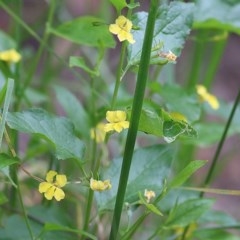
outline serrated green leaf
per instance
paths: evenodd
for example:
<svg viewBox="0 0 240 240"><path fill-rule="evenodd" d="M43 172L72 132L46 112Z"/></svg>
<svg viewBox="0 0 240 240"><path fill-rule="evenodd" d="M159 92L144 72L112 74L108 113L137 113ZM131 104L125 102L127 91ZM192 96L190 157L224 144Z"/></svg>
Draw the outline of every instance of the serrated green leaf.
<svg viewBox="0 0 240 240"><path fill-rule="evenodd" d="M56 151L56 157L59 159L64 159L73 158L77 159L81 161L83 157L84 151L84 144L74 134L74 129L72 123L68 119L61 117L57 117L50 114L42 109L32 109L27 111L22 112L8 113L7 119L7 123L9 127L17 130L23 132L30 134L37 134L43 137L49 141L55 147Z"/></svg>
<svg viewBox="0 0 240 240"><path fill-rule="evenodd" d="M175 121L172 120L168 121L164 121L163 126L163 132L164 140L169 143L170 143L176 140L177 137L181 135L182 136L190 137L194 138L197 137L197 133L196 130L191 127L187 122L181 121Z"/></svg>
<svg viewBox="0 0 240 240"><path fill-rule="evenodd" d="M172 188L180 186L194 173L200 168L206 164L207 162L208 161L197 160L189 163L180 173L176 175L172 181L170 182L169 187L170 188Z"/></svg>
<svg viewBox="0 0 240 240"><path fill-rule="evenodd" d="M197 0L196 5L194 17L194 23L193 27L196 29L202 28L207 29L217 29L224 30L235 33L240 34L240 25L239 16L240 8L240 4L239 0L224 0L226 1L218 0Z"/></svg>
<svg viewBox="0 0 240 240"><path fill-rule="evenodd" d="M183 47L186 38L190 32L191 27L193 19L194 5L190 3L177 2L172 2L168 5L163 4L159 9L155 25L153 45L153 49L155 50L152 54L151 64L156 63L158 59L159 64L165 64L167 61L160 58L156 58L157 52L155 51L172 51L175 55L179 56L180 52ZM148 14L145 12L139 12L133 16L133 24L139 28L139 30L133 30L133 36L137 43L129 44L128 49L128 67L132 65L138 64L140 59L142 48L143 41L147 18ZM158 45L162 46L163 43L163 49L156 49Z"/></svg>
<svg viewBox="0 0 240 240"><path fill-rule="evenodd" d="M201 199L197 198L199 199L194 199L188 200L176 206L170 213L166 221L165 226L165 227L169 228L184 227L196 221L204 212L208 210L213 203L214 201L210 199Z"/></svg>
<svg viewBox="0 0 240 240"><path fill-rule="evenodd" d="M132 202L137 201L139 192L144 192L145 188L154 191L158 194L161 192L164 185L163 183L166 178L168 178L170 172L172 159L173 159L175 149L170 145L157 145L152 147L141 148L135 151L133 156L129 179L125 197L125 202ZM95 194L98 206L100 211L107 210L113 210L116 196L121 166L122 159L118 158L113 160L109 168L104 171L101 178L106 179L110 179L112 186L110 190L103 192Z"/></svg>
<svg viewBox="0 0 240 240"><path fill-rule="evenodd" d="M95 76L99 76L99 72L97 71L95 71L91 69L87 66L85 61L84 58L80 57L71 56L69 62L69 66L72 67L78 67L84 70L88 73Z"/></svg>
<svg viewBox="0 0 240 240"><path fill-rule="evenodd" d="M158 92L160 96L164 102L164 105L166 105L169 112L177 112L185 116L187 120L187 121L191 123L196 121L199 120L201 112L201 107L200 105L195 91L191 91L187 92L184 88L179 85L175 84L165 84L161 86Z"/></svg>
<svg viewBox="0 0 240 240"><path fill-rule="evenodd" d="M49 31L58 36L73 42L79 44L95 47L101 47L114 48L115 46L115 42L111 34L108 29L108 25L101 20L101 19L89 16L83 16L85 17L81 17L71 20L73 21L66 22L59 26L55 29L51 28Z"/></svg>
<svg viewBox="0 0 240 240"><path fill-rule="evenodd" d="M55 86L54 88L56 93L56 96L59 102L63 108L67 115L73 123L76 130L76 131L87 138L89 138L90 128L89 124L90 122L89 117L86 111L81 104L81 103L76 97L76 96L65 88L59 86Z"/></svg>
<svg viewBox="0 0 240 240"><path fill-rule="evenodd" d="M161 118L161 114L160 112L158 113L152 109L149 109L145 108L143 109L142 110L138 130L144 132L148 134L151 134L159 137L163 135L162 129L163 127L163 121Z"/></svg>
<svg viewBox="0 0 240 240"><path fill-rule="evenodd" d="M10 156L4 153L0 153L0 169L1 169L5 167L10 166L10 165L18 163L19 161L18 159Z"/></svg>

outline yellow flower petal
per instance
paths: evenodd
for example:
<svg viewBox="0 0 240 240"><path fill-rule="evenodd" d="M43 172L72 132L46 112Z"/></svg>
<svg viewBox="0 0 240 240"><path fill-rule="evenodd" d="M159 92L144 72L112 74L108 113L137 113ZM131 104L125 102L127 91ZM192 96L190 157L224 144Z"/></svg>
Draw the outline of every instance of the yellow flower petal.
<svg viewBox="0 0 240 240"><path fill-rule="evenodd" d="M67 181L66 175L57 175L56 178L56 186L59 187L64 187L66 185Z"/></svg>
<svg viewBox="0 0 240 240"><path fill-rule="evenodd" d="M109 27L109 31L114 34L116 34L118 38L121 42L126 40L130 42L131 44L135 43L135 39L134 41L133 36L130 32L132 28L133 25L132 22L125 17L121 15L116 19L115 24L110 24Z"/></svg>
<svg viewBox="0 0 240 240"><path fill-rule="evenodd" d="M54 177L58 174L56 173L58 172L51 170L47 173L46 178L47 182L52 183L53 183L53 181Z"/></svg>
<svg viewBox="0 0 240 240"><path fill-rule="evenodd" d="M116 111L107 111L106 116L107 121L111 123L117 123L115 122L125 121L126 119L126 112L118 110Z"/></svg>
<svg viewBox="0 0 240 240"><path fill-rule="evenodd" d="M47 200L52 200L53 197L56 189L56 187L52 185L45 193L44 195Z"/></svg>
<svg viewBox="0 0 240 240"><path fill-rule="evenodd" d="M46 192L50 187L51 189L52 184L47 182L41 182L39 185L39 192L42 193Z"/></svg>
<svg viewBox="0 0 240 240"><path fill-rule="evenodd" d="M62 189L58 188L56 188L54 194L55 199L58 201L62 200L63 198L64 200L65 195L64 191Z"/></svg>
<svg viewBox="0 0 240 240"><path fill-rule="evenodd" d="M118 25L114 24L110 24L109 29L110 32L114 34L118 34L121 30L121 29Z"/></svg>
<svg viewBox="0 0 240 240"><path fill-rule="evenodd" d="M217 109L219 108L219 103L217 98L213 95L208 92L206 88L202 85L197 85L196 87L197 93L203 102L204 101L208 102L208 103L212 108L216 110Z"/></svg>
<svg viewBox="0 0 240 240"><path fill-rule="evenodd" d="M12 49L8 50L0 52L0 60L8 62L12 62L16 63L16 62L20 61L21 57L21 56L15 49Z"/></svg>
<svg viewBox="0 0 240 240"><path fill-rule="evenodd" d="M92 178L90 180L90 188L95 191L102 191L110 189L112 187L110 181L110 180L101 181L95 180Z"/></svg>
<svg viewBox="0 0 240 240"><path fill-rule="evenodd" d="M67 181L67 179L65 175L57 174L57 172L55 171L50 170L47 174L46 177L47 182L41 182L39 185L39 191L40 193L44 193L45 198L48 200L52 200L53 196L57 201L59 201L65 197L65 194L61 188L62 187L66 185Z"/></svg>
<svg viewBox="0 0 240 240"><path fill-rule="evenodd" d="M104 130L105 132L109 132L114 130L114 123L107 123L106 125L105 123Z"/></svg>
<svg viewBox="0 0 240 240"><path fill-rule="evenodd" d="M214 95L208 94L207 99L206 100L213 109L216 110L219 108L219 104L218 100Z"/></svg>

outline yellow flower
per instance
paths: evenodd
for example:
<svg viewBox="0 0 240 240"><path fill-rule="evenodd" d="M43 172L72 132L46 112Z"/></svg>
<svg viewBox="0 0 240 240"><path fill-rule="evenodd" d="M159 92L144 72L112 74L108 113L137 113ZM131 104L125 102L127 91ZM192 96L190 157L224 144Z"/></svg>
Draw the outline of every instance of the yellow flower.
<svg viewBox="0 0 240 240"><path fill-rule="evenodd" d="M0 60L8 62L18 63L16 62L20 61L21 57L21 55L14 49L9 49L11 50L1 51L0 54Z"/></svg>
<svg viewBox="0 0 240 240"><path fill-rule="evenodd" d="M41 182L39 185L39 191L40 193L44 193L45 198L48 200L52 200L53 196L57 201L64 199L65 195L65 194L61 188L65 186L67 182L67 179L65 175L56 174L58 173L56 172L51 170L47 173L46 178L46 182Z"/></svg>
<svg viewBox="0 0 240 240"><path fill-rule="evenodd" d="M111 189L112 185L111 186L110 180L100 181L101 180L96 180L92 178L90 180L90 188L94 191L102 191L106 190Z"/></svg>
<svg viewBox="0 0 240 240"><path fill-rule="evenodd" d="M97 125L95 129L91 129L90 134L92 139L95 139L97 143L104 142L105 137L106 133L104 130L105 125L104 123L101 123L97 124Z"/></svg>
<svg viewBox="0 0 240 240"><path fill-rule="evenodd" d="M130 32L132 28L133 25L132 22L125 17L121 15L116 19L115 24L110 24L109 29L110 32L117 35L118 38L120 42L124 41L125 40L129 41L131 44L135 43L135 39L134 41L132 34Z"/></svg>
<svg viewBox="0 0 240 240"><path fill-rule="evenodd" d="M148 203L150 203L150 200L156 196L154 191L145 189L144 194L145 198L146 196L147 202Z"/></svg>
<svg viewBox="0 0 240 240"><path fill-rule="evenodd" d="M114 130L118 132L118 133L122 131L124 129L129 128L129 123L130 122L126 121L126 112L118 110L116 111L107 111L106 116L106 118L109 123L105 124L104 128L105 132L108 132Z"/></svg>
<svg viewBox="0 0 240 240"><path fill-rule="evenodd" d="M197 85L196 87L197 93L200 97L201 101L205 101L208 102L209 105L215 110L219 108L219 103L217 98L213 95L209 93L205 87L206 86L201 85Z"/></svg>

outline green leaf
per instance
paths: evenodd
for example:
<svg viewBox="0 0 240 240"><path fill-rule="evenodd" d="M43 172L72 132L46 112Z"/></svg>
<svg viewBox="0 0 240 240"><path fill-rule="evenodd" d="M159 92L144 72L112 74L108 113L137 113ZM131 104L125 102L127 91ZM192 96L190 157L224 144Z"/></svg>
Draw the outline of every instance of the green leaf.
<svg viewBox="0 0 240 240"><path fill-rule="evenodd" d="M214 201L210 199L201 199L197 198L199 199L191 199L184 202L178 205L174 208L173 208L168 217L165 224L165 227L169 228L184 227L198 220L198 219L204 212L208 210L213 203Z"/></svg>
<svg viewBox="0 0 240 240"><path fill-rule="evenodd" d="M104 23L101 19L89 16L83 16L85 17L81 17L71 20L73 21L66 22L59 26L55 29L51 28L49 31L58 36L73 42L79 44L95 47L101 47L114 48L115 46L115 42L111 34L108 29L108 25Z"/></svg>
<svg viewBox="0 0 240 240"><path fill-rule="evenodd" d="M8 166L5 167L0 169L1 173L3 173L9 180L13 187L14 186L16 189L18 187L15 183L10 174L10 170Z"/></svg>
<svg viewBox="0 0 240 240"><path fill-rule="evenodd" d="M163 126L163 132L164 140L169 143L170 143L176 140L177 137L181 135L181 136L192 137L196 138L197 137L197 133L196 130L191 127L187 122L181 121L175 121L172 120L168 121L164 121Z"/></svg>
<svg viewBox="0 0 240 240"><path fill-rule="evenodd" d="M59 86L55 86L54 89L56 93L56 96L59 102L63 108L67 115L73 123L76 130L79 133L83 136L87 138L89 138L90 126L89 127L90 120L88 115L86 111L81 104L81 103L76 97L76 96L65 88Z"/></svg>
<svg viewBox="0 0 240 240"><path fill-rule="evenodd" d="M1 239L10 240L16 239L19 240L32 240L32 239L29 234L29 230L27 229L26 224L23 217L22 217L18 215L11 215L11 216L4 220L4 228L0 228L0 233ZM39 231L40 231L41 225L38 223L34 221L29 220L31 230L35 236L36 236Z"/></svg>
<svg viewBox="0 0 240 240"><path fill-rule="evenodd" d="M125 0L110 0L110 1L112 4L116 9L119 14L121 10L125 7L127 7L127 4Z"/></svg>
<svg viewBox="0 0 240 240"><path fill-rule="evenodd" d="M89 237L87 238L90 239L97 240L97 238L93 235L82 230L70 228L71 227L62 226L57 224L49 223L45 223L44 227L44 231L57 231L72 232L80 234L83 236Z"/></svg>
<svg viewBox="0 0 240 240"><path fill-rule="evenodd" d="M99 72L95 70L90 69L86 64L86 63L83 57L79 57L71 56L69 62L69 66L72 67L78 67L84 70L88 73L95 76L99 76Z"/></svg>
<svg viewBox="0 0 240 240"><path fill-rule="evenodd" d="M0 51L7 50L14 48L16 48L16 44L14 40L8 35L4 32L0 30Z"/></svg>
<svg viewBox="0 0 240 240"><path fill-rule="evenodd" d="M163 125L163 121L161 117L161 112L157 113L154 109L147 108L143 108L141 114L138 130L144 132L148 134L151 134L160 137L163 135L162 131Z"/></svg>
<svg viewBox="0 0 240 240"><path fill-rule="evenodd" d="M204 228L206 229L195 230L192 237L195 239L200 240L219 240L239 240L239 236L237 236L232 233L225 231L221 229L208 229Z"/></svg>
<svg viewBox="0 0 240 240"><path fill-rule="evenodd" d="M149 203L148 204L146 200L142 195L140 191L139 194L140 202L138 203L145 205L147 209L151 212L156 214L160 216L164 216L163 215L159 209L154 205Z"/></svg>
<svg viewBox="0 0 240 240"><path fill-rule="evenodd" d="M4 153L0 153L0 169L1 169L5 167L10 166L10 165L18 163L19 161L18 159L10 156Z"/></svg>
<svg viewBox="0 0 240 240"><path fill-rule="evenodd" d="M239 16L240 8L240 4L239 0L210 0L212 1L206 0L197 0L196 5L194 17L194 28L197 29L203 28L206 29L217 29L224 30L235 33L240 34L240 25Z"/></svg>
<svg viewBox="0 0 240 240"><path fill-rule="evenodd" d="M213 210L209 210L203 214L199 220L199 223L206 224L208 224L212 226L219 226L227 228L228 227L238 227L240 226L240 222L235 219L231 216L224 212L217 211Z"/></svg>
<svg viewBox="0 0 240 240"><path fill-rule="evenodd" d="M194 124L194 129L196 129L198 133L198 138L194 139L192 139L190 143L193 144L195 144L204 147L208 147L212 144L213 144L217 143L220 139L223 133L225 125L221 123L211 122L207 122L209 123L200 123ZM237 125L235 124L230 127L228 132L228 136L231 136L240 132L239 124ZM210 131L213 134L209 134Z"/></svg>
<svg viewBox="0 0 240 240"><path fill-rule="evenodd" d="M189 163L180 173L176 175L172 181L170 182L169 187L170 188L172 188L180 186L194 173L200 168L206 164L207 162L208 161L197 160Z"/></svg>
<svg viewBox="0 0 240 240"><path fill-rule="evenodd" d="M139 192L144 192L145 189L151 190L156 192L156 195L162 191L164 185L163 183L166 178L168 178L170 171L175 149L170 145L157 145L144 148L141 148L135 151L133 156L129 179L125 197L125 202L133 202L138 200L139 196ZM112 186L110 190L103 192L95 194L98 206L100 211L107 210L113 210L117 191L120 172L122 160L122 158L118 158L113 160L109 168L104 171L101 177L103 179L110 179Z"/></svg>
<svg viewBox="0 0 240 240"><path fill-rule="evenodd" d="M22 112L8 113L7 119L7 123L9 127L17 130L23 132L30 134L37 134L43 137L53 144L56 150L56 157L60 159L64 159L73 158L77 159L81 161L83 157L84 151L84 144L74 135L74 131L72 123L68 119L61 117L56 117L41 109L32 109L27 111Z"/></svg>
<svg viewBox="0 0 240 240"><path fill-rule="evenodd" d="M191 123L196 121L199 120L201 112L201 108L195 91L188 91L187 93L186 89L176 84L163 84L165 85L161 85L159 90L157 91L163 101L163 104L166 105L168 111L171 112L177 112L183 115L187 118L187 121Z"/></svg>
<svg viewBox="0 0 240 240"><path fill-rule="evenodd" d="M156 51L164 50L164 52L172 51L175 55L179 56L185 42L186 37L189 35L193 19L194 4L189 3L185 3L173 1L168 5L163 4L159 9L155 25L153 48L154 50L152 56L151 63L155 63L159 60L160 64L166 64L166 60L159 57L155 58L157 54ZM132 65L137 65L139 62L141 54L144 35L148 13L144 12L139 12L133 16L133 24L140 29L133 31L133 36L137 43L129 44L128 49L128 67ZM161 49L162 44L164 49Z"/></svg>

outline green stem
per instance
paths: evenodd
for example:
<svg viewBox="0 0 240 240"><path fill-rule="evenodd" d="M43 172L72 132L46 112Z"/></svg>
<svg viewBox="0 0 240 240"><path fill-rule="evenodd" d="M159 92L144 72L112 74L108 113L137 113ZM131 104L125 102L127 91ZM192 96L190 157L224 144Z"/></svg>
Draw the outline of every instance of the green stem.
<svg viewBox="0 0 240 240"><path fill-rule="evenodd" d="M114 240L117 238L119 227L121 215L127 183L135 144L139 122L140 117L143 103L144 96L148 75L149 65L151 53L151 49L153 38L153 34L156 16L157 12L158 0L151 0L150 8L147 23L143 44L141 57L137 79L136 88L133 101L132 109L132 113L128 132L126 142L121 171L114 212L111 229L110 235L109 239Z"/></svg>
<svg viewBox="0 0 240 240"><path fill-rule="evenodd" d="M239 91L234 103L234 104L231 111L227 122L223 133L219 143L216 150L215 154L211 163L211 165L207 175L203 184L203 186L207 186L210 182L218 160L224 143L226 139L227 135L229 129L234 115L238 105L240 98L240 88ZM202 191L201 196L205 195L204 194Z"/></svg>
<svg viewBox="0 0 240 240"><path fill-rule="evenodd" d="M23 22L21 18L14 13L3 1L0 1L0 7L1 7L18 23L30 33L34 38L40 42L42 41L41 37L38 36L27 24Z"/></svg>
<svg viewBox="0 0 240 240"><path fill-rule="evenodd" d="M204 187L208 186L211 180L220 154L224 143L227 136L228 131L232 121L234 115L238 105L240 98L240 88L231 111L227 122L223 133L217 148L212 161L211 164L210 168L206 177L204 181L203 186ZM181 240L185 240L189 227L188 225L184 230ZM204 195L204 192L201 192L200 197L201 199Z"/></svg>
<svg viewBox="0 0 240 240"><path fill-rule="evenodd" d="M114 109L116 103L118 91L120 86L122 73L123 66L126 52L127 43L125 41L122 45L121 50L119 63L116 76L116 81L113 95L111 105L111 109Z"/></svg>
<svg viewBox="0 0 240 240"><path fill-rule="evenodd" d="M206 86L207 89L209 89L213 80L217 70L220 62L222 58L221 57L225 48L227 40L227 36L225 39L214 42L213 46L213 50L212 50L210 63L208 65L207 71L205 75L203 85Z"/></svg>
<svg viewBox="0 0 240 240"><path fill-rule="evenodd" d="M201 65L203 58L205 47L206 44L204 44L203 39L206 35L206 32L204 31L199 31L196 37L197 39L195 43L195 47L194 51L192 64L190 68L191 70L189 75L187 84L189 88L192 88L197 84L198 80L199 72L201 68Z"/></svg>
<svg viewBox="0 0 240 240"><path fill-rule="evenodd" d="M18 187L17 189L18 195L20 202L21 207L22 209L25 222L26 225L30 236L32 240L34 240L34 235L31 228L29 221L28 216L25 209L21 193L20 187L18 181L17 177L16 179L17 181L16 183Z"/></svg>
<svg viewBox="0 0 240 240"><path fill-rule="evenodd" d="M140 216L130 229L121 237L121 240L127 240L132 239L132 237L136 231L138 229L139 229L140 226L148 215L151 213L149 212L145 212L144 214Z"/></svg>
<svg viewBox="0 0 240 240"><path fill-rule="evenodd" d="M120 56L119 64L118 67L117 71L116 80L114 91L111 104L111 109L114 109L117 99L117 96L120 85L123 75L123 66L125 58L127 46L127 44L125 40L122 45ZM127 15L128 20L130 18L131 18L132 11L133 10L129 9ZM130 3L131 4L135 3L134 2L134 0L131 0ZM126 73L125 71L124 75Z"/></svg>
<svg viewBox="0 0 240 240"><path fill-rule="evenodd" d="M18 97L17 101L18 103L18 107L19 107L23 96L26 89L27 89L31 82L41 57L48 40L49 36L49 34L48 29L52 22L56 5L56 0L51 0L50 3L50 10L49 8L48 18L44 33L43 38L43 39L41 42L35 57L33 61L31 66L30 66L28 74L23 84L23 86L20 91L20 92L17 97Z"/></svg>

